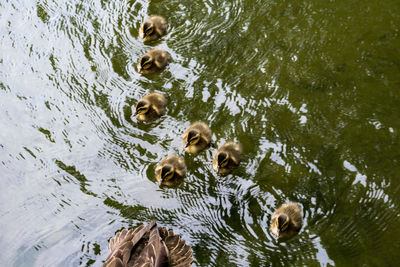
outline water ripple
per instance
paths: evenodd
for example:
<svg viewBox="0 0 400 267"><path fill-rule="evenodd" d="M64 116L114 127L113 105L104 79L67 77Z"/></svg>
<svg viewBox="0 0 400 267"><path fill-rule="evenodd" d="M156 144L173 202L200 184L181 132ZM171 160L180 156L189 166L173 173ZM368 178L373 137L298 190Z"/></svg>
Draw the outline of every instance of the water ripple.
<svg viewBox="0 0 400 267"><path fill-rule="evenodd" d="M195 3L187 0L149 1L6 1L0 5L2 28L0 40L4 52L0 59L0 126L0 161L3 185L0 189L1 244L8 247L7 253L0 253L0 260L6 265L98 265L108 256L107 240L119 229L157 219L162 226L171 227L192 245L197 266L346 265L350 261L355 265L390 265L397 255L387 248L399 234L399 184L394 178L398 172L398 95L394 89L398 87L397 23L400 6L390 1L378 4L366 0L361 11L357 4L318 1L300 2L233 1L209 0ZM213 142L217 147L229 140L240 142L245 150L241 164L232 174L222 177L215 174L211 165L216 147L212 147L196 156L184 154L181 142L182 132L195 120L207 121L213 132ZM269 231L270 220L275 208L288 201L298 201L303 209L304 225L299 235L288 242L279 242ZM188 168L187 176L178 188L158 188L154 173L156 164L171 153L183 156ZM131 118L131 108L142 96L153 91L165 94L169 101L166 115L152 122L140 122ZM138 74L135 65L142 54L154 47L166 50L171 54L171 62L161 73L145 76ZM167 35L153 43L143 43L138 37L139 24L147 17L156 14L166 17L169 23Z"/></svg>

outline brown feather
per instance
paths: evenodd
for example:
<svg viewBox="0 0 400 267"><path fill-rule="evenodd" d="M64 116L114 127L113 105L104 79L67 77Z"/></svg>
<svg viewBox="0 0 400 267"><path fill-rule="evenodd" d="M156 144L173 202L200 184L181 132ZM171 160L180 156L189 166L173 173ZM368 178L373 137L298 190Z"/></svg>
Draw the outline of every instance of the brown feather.
<svg viewBox="0 0 400 267"><path fill-rule="evenodd" d="M162 50L158 50L154 49L154 57L155 61L154 62L158 69L161 69L165 67L168 63L169 57L170 59L170 54L167 52Z"/></svg>
<svg viewBox="0 0 400 267"><path fill-rule="evenodd" d="M128 230L124 229L116 234L115 237L111 238L109 245L111 252L109 256L103 265L103 267L140 267L186 266L190 266L193 261L191 247L185 244L185 241L181 239L179 235L175 235L173 231L162 227L158 227L154 221L145 226L141 225L133 230Z"/></svg>

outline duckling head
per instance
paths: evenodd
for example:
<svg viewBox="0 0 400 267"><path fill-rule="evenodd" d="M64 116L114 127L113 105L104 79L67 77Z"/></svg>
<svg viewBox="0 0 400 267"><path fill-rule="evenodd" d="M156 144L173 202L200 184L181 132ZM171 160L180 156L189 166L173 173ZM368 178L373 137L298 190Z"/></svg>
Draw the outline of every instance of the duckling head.
<svg viewBox="0 0 400 267"><path fill-rule="evenodd" d="M174 167L170 165L166 165L162 167L161 174L161 181L159 183L159 187L162 187L165 183L166 182L172 179L175 173Z"/></svg>
<svg viewBox="0 0 400 267"><path fill-rule="evenodd" d="M219 173L220 169L226 167L228 165L229 159L229 154L225 152L220 152L217 157L217 163L218 163L216 172Z"/></svg>
<svg viewBox="0 0 400 267"><path fill-rule="evenodd" d="M199 142L201 137L199 132L195 130L191 130L188 134L187 139L187 141L184 147L186 148L190 146L191 145L195 145Z"/></svg>
<svg viewBox="0 0 400 267"><path fill-rule="evenodd" d="M144 38L151 36L154 32L154 24L150 22L145 22L143 25L143 33L141 37L142 39L146 39Z"/></svg>
<svg viewBox="0 0 400 267"><path fill-rule="evenodd" d="M152 67L153 65L153 59L152 57L148 55L144 55L140 60L140 63L138 67L138 72L140 73L144 70L146 70Z"/></svg>
<svg viewBox="0 0 400 267"><path fill-rule="evenodd" d="M150 106L151 106L149 102L145 100L142 100L138 102L136 106L136 110L134 116L141 115L143 115L149 112Z"/></svg>
<svg viewBox="0 0 400 267"><path fill-rule="evenodd" d="M280 237L281 233L287 230L287 229L289 225L289 217L285 214L280 214L276 221L277 233L278 237Z"/></svg>

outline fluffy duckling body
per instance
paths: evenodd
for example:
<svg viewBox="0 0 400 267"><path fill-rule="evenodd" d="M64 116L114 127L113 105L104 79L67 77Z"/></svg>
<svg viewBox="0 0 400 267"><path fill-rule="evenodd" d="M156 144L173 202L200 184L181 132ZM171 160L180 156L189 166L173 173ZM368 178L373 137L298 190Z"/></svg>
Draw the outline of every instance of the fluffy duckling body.
<svg viewBox="0 0 400 267"><path fill-rule="evenodd" d="M163 17L159 16L152 16L148 18L141 24L139 32L139 37L143 39L145 41L153 41L159 38L166 33L167 26L167 22Z"/></svg>
<svg viewBox="0 0 400 267"><path fill-rule="evenodd" d="M281 239L287 239L297 234L300 230L303 224L303 220L301 212L301 208L298 203L290 202L285 204L284 204L278 208L272 216L270 229L274 235Z"/></svg>
<svg viewBox="0 0 400 267"><path fill-rule="evenodd" d="M182 138L184 150L189 153L197 153L205 149L210 146L212 133L208 125L203 122L195 122L185 131Z"/></svg>
<svg viewBox="0 0 400 267"><path fill-rule="evenodd" d="M145 96L136 104L135 109L133 116L134 116L139 120L144 121L148 121L153 120L161 116L165 113L165 109L168 102L165 96L161 94L157 93L151 93Z"/></svg>
<svg viewBox="0 0 400 267"><path fill-rule="evenodd" d="M157 49L152 49L147 52L141 57L137 66L137 69L140 74L151 74L161 70L162 69L168 64L168 59L170 58L170 54L167 52L163 50Z"/></svg>
<svg viewBox="0 0 400 267"><path fill-rule="evenodd" d="M110 254L102 267L121 267L144 266L181 266L183 267L190 266L193 261L191 247L184 242L179 235L174 234L173 230L168 230L162 227L158 227L155 221L153 221L147 225L142 225L130 230L124 229L116 233L115 237L111 238L109 243Z"/></svg>
<svg viewBox="0 0 400 267"><path fill-rule="evenodd" d="M241 145L233 142L227 142L218 149L215 155L213 162L213 168L216 172L218 174L228 174L232 169L236 168L239 164L241 159L242 149Z"/></svg>
<svg viewBox="0 0 400 267"><path fill-rule="evenodd" d="M160 162L157 166L155 170L156 178L159 183L160 187L164 185L169 186L174 186L181 182L186 174L186 166L184 160L180 157L176 155L172 155L167 157Z"/></svg>

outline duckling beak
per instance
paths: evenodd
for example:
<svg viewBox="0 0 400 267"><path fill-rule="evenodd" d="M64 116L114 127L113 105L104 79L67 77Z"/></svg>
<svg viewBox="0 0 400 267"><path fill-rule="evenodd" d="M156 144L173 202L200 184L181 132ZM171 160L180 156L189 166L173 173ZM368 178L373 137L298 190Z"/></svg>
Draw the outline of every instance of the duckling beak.
<svg viewBox="0 0 400 267"><path fill-rule="evenodd" d="M190 144L189 140L185 145L184 148L187 148Z"/></svg>
<svg viewBox="0 0 400 267"><path fill-rule="evenodd" d="M134 111L136 112L132 115L135 117L138 115L138 111Z"/></svg>
<svg viewBox="0 0 400 267"><path fill-rule="evenodd" d="M218 174L220 170L220 166L218 164L216 171L217 175Z"/></svg>
<svg viewBox="0 0 400 267"><path fill-rule="evenodd" d="M164 181L163 177L159 183L159 184L160 189L163 185Z"/></svg>
<svg viewBox="0 0 400 267"><path fill-rule="evenodd" d="M279 229L277 229L277 237L279 238L281 234L281 230Z"/></svg>
<svg viewBox="0 0 400 267"><path fill-rule="evenodd" d="M146 36L145 32L143 32L141 37L143 40Z"/></svg>
<svg viewBox="0 0 400 267"><path fill-rule="evenodd" d="M141 73L143 69L143 67L141 65L138 69L138 72Z"/></svg>

